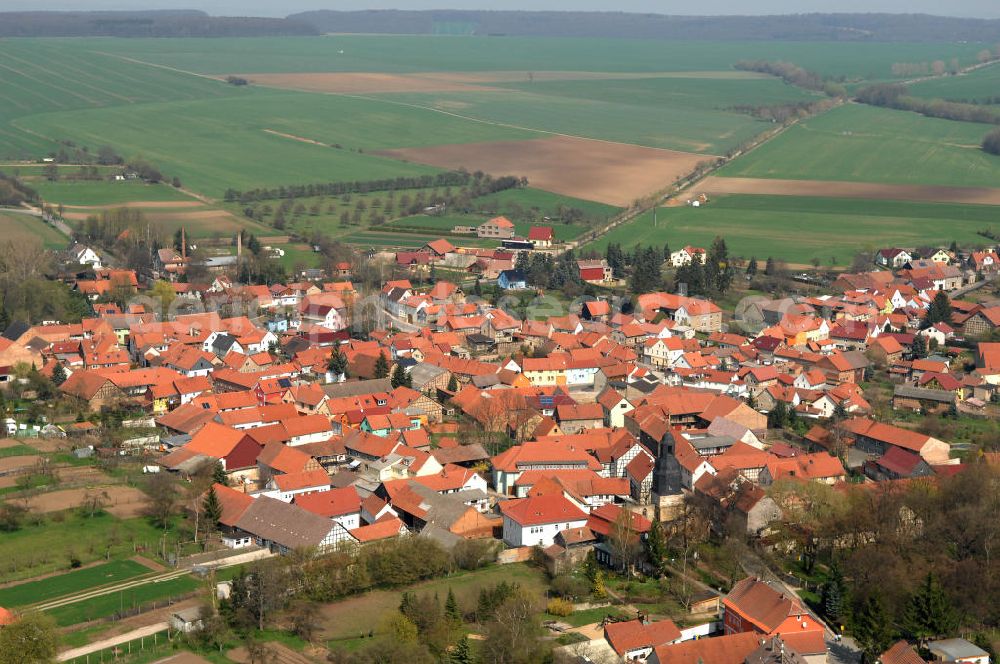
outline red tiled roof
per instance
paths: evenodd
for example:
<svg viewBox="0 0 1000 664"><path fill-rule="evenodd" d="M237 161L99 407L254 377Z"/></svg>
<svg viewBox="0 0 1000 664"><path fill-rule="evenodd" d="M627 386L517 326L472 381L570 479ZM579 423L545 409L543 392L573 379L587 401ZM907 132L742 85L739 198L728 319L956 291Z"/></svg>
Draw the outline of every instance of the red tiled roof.
<svg viewBox="0 0 1000 664"><path fill-rule="evenodd" d="M562 495L542 495L533 497L521 499L502 501L499 505L502 514L511 519L523 527L527 526L586 520L587 515Z"/></svg>
<svg viewBox="0 0 1000 664"><path fill-rule="evenodd" d="M359 513L361 508L361 499L353 485L347 487L320 492L295 496L293 502L297 505L310 512L329 518L351 514Z"/></svg>

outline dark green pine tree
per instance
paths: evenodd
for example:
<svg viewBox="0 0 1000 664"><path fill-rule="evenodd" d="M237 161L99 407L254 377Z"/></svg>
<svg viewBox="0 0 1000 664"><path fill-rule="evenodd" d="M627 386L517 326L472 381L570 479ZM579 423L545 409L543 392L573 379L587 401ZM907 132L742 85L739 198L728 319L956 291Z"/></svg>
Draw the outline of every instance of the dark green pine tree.
<svg viewBox="0 0 1000 664"><path fill-rule="evenodd" d="M914 639L923 643L930 639L950 635L959 627L959 618L950 600L932 572L926 576L924 581L911 598L907 606L903 623L908 634Z"/></svg>
<svg viewBox="0 0 1000 664"><path fill-rule="evenodd" d="M923 322L923 327L927 328L939 323L951 324L952 320L952 306L949 298L944 291L938 291L926 312Z"/></svg>
<svg viewBox="0 0 1000 664"><path fill-rule="evenodd" d="M481 281L478 276L475 281L473 294L477 297L482 297L482 290Z"/></svg>
<svg viewBox="0 0 1000 664"><path fill-rule="evenodd" d="M764 274L767 276L773 276L776 271L776 267L773 258L769 257L766 260Z"/></svg>
<svg viewBox="0 0 1000 664"><path fill-rule="evenodd" d="M396 388L404 385L405 381L404 377L405 371L399 364L393 369L390 380L390 383L393 388Z"/></svg>
<svg viewBox="0 0 1000 664"><path fill-rule="evenodd" d="M221 462L216 462L213 472L212 478L214 483L220 484L225 486L228 485L228 478L225 470Z"/></svg>
<svg viewBox="0 0 1000 664"><path fill-rule="evenodd" d="M647 557L657 574L662 574L667 551L667 547L665 535L659 519L654 519L644 544Z"/></svg>
<svg viewBox="0 0 1000 664"><path fill-rule="evenodd" d="M57 386L61 385L67 379L67 375L64 367L60 364L56 364L52 372L52 383Z"/></svg>
<svg viewBox="0 0 1000 664"><path fill-rule="evenodd" d="M911 345L911 352L913 359L921 359L927 357L928 351L927 339L924 335L916 334Z"/></svg>
<svg viewBox="0 0 1000 664"><path fill-rule="evenodd" d="M459 385L456 376L453 374L451 374L447 386L447 391L453 393L453 394L457 392L459 388Z"/></svg>
<svg viewBox="0 0 1000 664"><path fill-rule="evenodd" d="M758 269L758 265L756 257L751 257L751 258L747 265L746 271L746 275L752 278L752 277L756 276Z"/></svg>
<svg viewBox="0 0 1000 664"><path fill-rule="evenodd" d="M453 650L449 655L448 661L452 664L473 664L475 661L472 651L471 644L468 635L463 635L463 637L458 641Z"/></svg>
<svg viewBox="0 0 1000 664"><path fill-rule="evenodd" d="M831 564L827 581L823 586L821 598L823 612L829 621L839 627L845 620L846 616L844 611L845 605L846 585L838 564L835 562Z"/></svg>
<svg viewBox="0 0 1000 664"><path fill-rule="evenodd" d="M454 627L461 625L462 621L462 613L452 589L449 587L448 593L444 607L444 614L449 623Z"/></svg>
<svg viewBox="0 0 1000 664"><path fill-rule="evenodd" d="M374 378L381 379L389 377L390 369L389 363L384 351L381 351L374 365Z"/></svg>
<svg viewBox="0 0 1000 664"><path fill-rule="evenodd" d="M347 369L348 365L347 360L339 348L335 348L327 366L329 371L336 376L347 375Z"/></svg>
<svg viewBox="0 0 1000 664"><path fill-rule="evenodd" d="M894 635L891 623L891 618L879 594L872 594L867 599L855 616L853 632L855 639L863 654L863 663L868 664L875 664L880 656L892 645Z"/></svg>
<svg viewBox="0 0 1000 664"><path fill-rule="evenodd" d="M788 421L788 409L786 404L782 401L778 401L768 414L767 418L769 428L779 429L784 427Z"/></svg>
<svg viewBox="0 0 1000 664"><path fill-rule="evenodd" d="M222 515L222 507L213 484L210 488L202 504L206 526L210 529L214 529L217 525Z"/></svg>

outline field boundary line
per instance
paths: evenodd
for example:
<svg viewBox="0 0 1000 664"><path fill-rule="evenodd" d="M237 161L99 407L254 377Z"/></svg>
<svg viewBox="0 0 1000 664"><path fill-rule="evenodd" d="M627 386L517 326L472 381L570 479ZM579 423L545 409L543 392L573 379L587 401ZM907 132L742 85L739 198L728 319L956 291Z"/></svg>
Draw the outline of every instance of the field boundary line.
<svg viewBox="0 0 1000 664"><path fill-rule="evenodd" d="M193 76L221 83L225 82L224 80L215 76L208 75L160 64L154 63L133 58L119 54L110 53L102 51L92 51L93 53L133 63Z"/></svg>

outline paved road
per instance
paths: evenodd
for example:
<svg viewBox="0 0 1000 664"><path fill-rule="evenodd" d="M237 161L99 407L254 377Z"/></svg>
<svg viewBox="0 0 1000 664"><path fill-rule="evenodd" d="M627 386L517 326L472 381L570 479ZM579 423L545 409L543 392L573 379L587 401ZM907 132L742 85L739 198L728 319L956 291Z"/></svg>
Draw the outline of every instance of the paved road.
<svg viewBox="0 0 1000 664"><path fill-rule="evenodd" d="M113 637L60 653L57 657L58 661L68 661L92 653L146 637L150 637L154 634L168 630L168 622L162 622L144 627Z"/></svg>

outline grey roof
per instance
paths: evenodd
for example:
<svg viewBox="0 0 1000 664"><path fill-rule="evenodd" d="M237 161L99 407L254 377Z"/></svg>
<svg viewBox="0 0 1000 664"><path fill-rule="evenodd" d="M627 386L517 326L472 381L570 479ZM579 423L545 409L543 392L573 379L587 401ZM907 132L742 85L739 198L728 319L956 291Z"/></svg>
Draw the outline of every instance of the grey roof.
<svg viewBox="0 0 1000 664"><path fill-rule="evenodd" d="M447 370L432 364L426 363L418 363L409 370L410 376L415 389L418 389L431 382L443 374L447 373Z"/></svg>
<svg viewBox="0 0 1000 664"><path fill-rule="evenodd" d="M261 495L253 501L236 523L236 527L251 534L290 549L319 546L334 527L333 522L326 518L307 511L300 507Z"/></svg>
<svg viewBox="0 0 1000 664"><path fill-rule="evenodd" d="M433 449L429 452L437 461L443 465L447 463L451 463L458 464L488 459L490 456L480 443L476 443L448 448L439 448Z"/></svg>
<svg viewBox="0 0 1000 664"><path fill-rule="evenodd" d="M730 436L723 436L709 436L698 438L692 438L688 440L696 450L723 447L730 447L735 444L736 440Z"/></svg>
<svg viewBox="0 0 1000 664"><path fill-rule="evenodd" d="M2 336L12 341L16 341L30 329L30 325L23 321L15 321L10 323L4 331Z"/></svg>
<svg viewBox="0 0 1000 664"><path fill-rule="evenodd" d="M988 656L988 653L966 640L961 638L953 638L944 640L932 642L928 644L928 648L932 654L938 655L942 655L950 660L956 660L962 658L971 658Z"/></svg>
<svg viewBox="0 0 1000 664"><path fill-rule="evenodd" d="M391 379L385 378L383 379L378 379L351 381L347 381L340 383L334 383L321 386L324 392L331 398L340 398L371 394L378 392L388 392L392 391Z"/></svg>
<svg viewBox="0 0 1000 664"><path fill-rule="evenodd" d="M212 348L221 351L228 352L237 341L235 337L228 334L219 334L213 341Z"/></svg>
<svg viewBox="0 0 1000 664"><path fill-rule="evenodd" d="M955 393L949 391L916 387L907 385L896 385L894 389L894 397L900 397L928 401L935 401L943 403L953 403L956 398Z"/></svg>
<svg viewBox="0 0 1000 664"><path fill-rule="evenodd" d="M482 500L488 497L486 493L481 490L466 490L446 494L442 494L415 481L410 480L408 484L412 491L421 497L421 507L425 509L427 513L424 519L428 525L434 525L447 530L470 509L468 503Z"/></svg>
<svg viewBox="0 0 1000 664"><path fill-rule="evenodd" d="M471 379L472 384L476 387L481 389L493 386L499 384L501 381L498 374L484 374L486 375L474 376Z"/></svg>
<svg viewBox="0 0 1000 664"><path fill-rule="evenodd" d="M221 256L217 256L209 257L204 260L204 264L206 268L223 267L234 265L237 263L238 257L234 255L225 255Z"/></svg>

